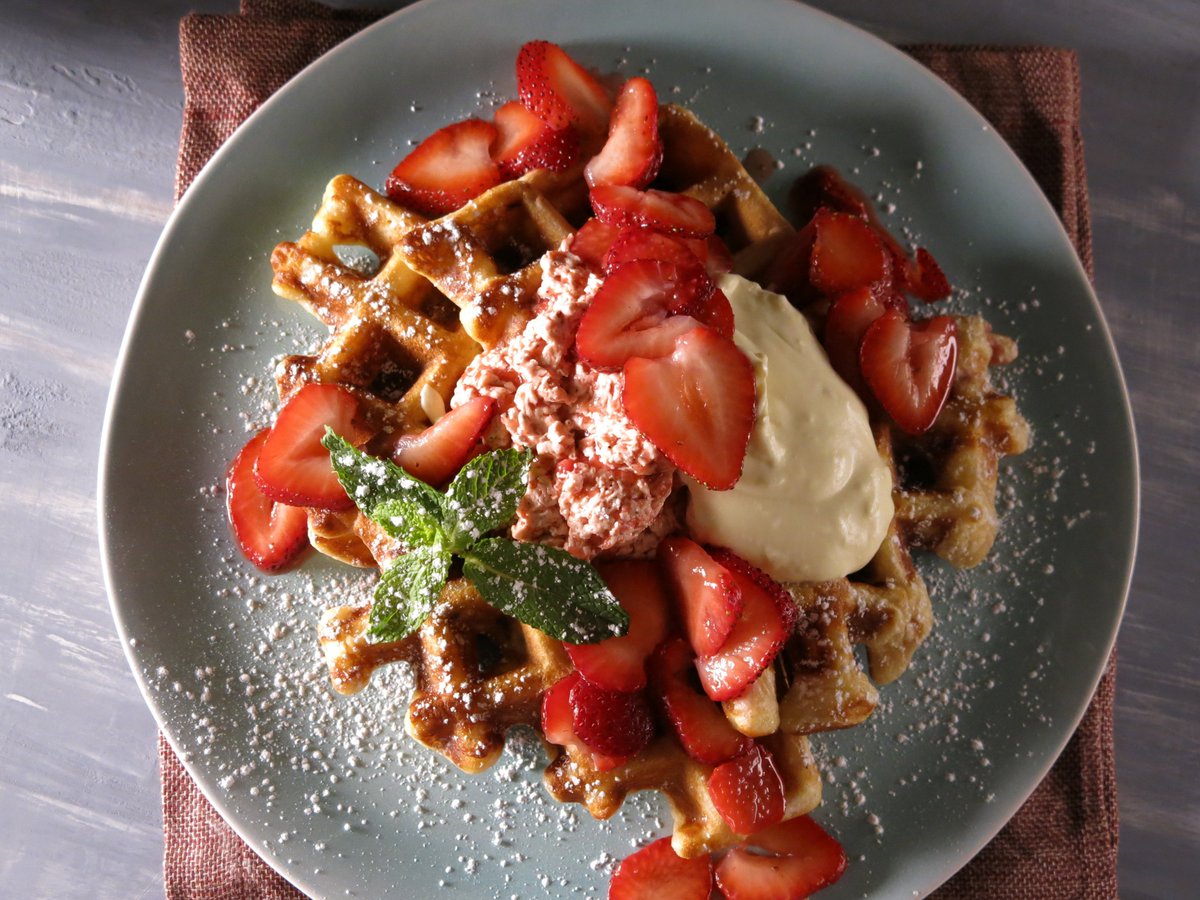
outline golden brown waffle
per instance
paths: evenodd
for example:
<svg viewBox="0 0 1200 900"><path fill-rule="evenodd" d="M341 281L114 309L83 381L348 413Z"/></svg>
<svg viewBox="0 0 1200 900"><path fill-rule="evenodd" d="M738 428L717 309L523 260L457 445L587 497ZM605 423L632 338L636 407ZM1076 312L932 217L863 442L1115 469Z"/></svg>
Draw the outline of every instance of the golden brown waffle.
<svg viewBox="0 0 1200 900"><path fill-rule="evenodd" d="M866 567L848 578L832 582L788 585L803 613L794 637L781 655L781 727L789 732L812 733L857 725L871 713L879 698L874 683L887 684L901 675L933 624L929 594L912 561L911 550L930 550L960 569L978 564L990 550L998 529L995 502L999 458L1025 451L1030 430L1010 397L998 395L991 382L988 367L1015 359L1016 347L1010 339L992 335L986 322L979 317L956 317L959 351L957 372L945 407L932 428L921 436L908 435L883 421L875 422L876 447L893 472L895 515L882 546ZM853 649L857 643L866 646L871 678L861 670Z"/></svg>
<svg viewBox="0 0 1200 900"><path fill-rule="evenodd" d="M362 396L379 430L366 449L387 453L390 436L424 427L419 389L428 383L445 399L478 345L490 347L521 326L530 313L541 280L540 256L559 245L588 214L586 187L579 167L560 175L539 171L495 188L448 216L428 223L343 175L331 184L311 232L275 251L275 291L303 303L334 330L319 355L286 359L278 379L283 397L312 378L347 384ZM1023 450L1029 431L1011 401L992 390L987 367L1015 356L1013 343L990 335L982 319L959 319L960 368L944 413L927 435L911 439L876 421L877 449L893 471L896 516L878 553L863 570L837 582L788 585L802 611L796 632L781 655L744 698L724 704L728 718L743 733L758 737L771 750L784 779L788 819L818 805L822 788L806 735L862 722L878 703L877 687L901 675L933 623L929 595L910 555L913 549L931 549L958 567L982 560L994 538L996 469L999 456ZM336 688L348 694L363 688L377 666L405 659L414 669L415 687L406 724L411 735L467 771L481 771L498 759L511 726L539 724L542 693L573 668L560 643L487 607L470 584L458 579L447 586L436 611L417 633L398 643L373 643L366 637L368 607L342 607L327 611L319 635ZM716 214L718 233L735 254L735 272L754 278L793 230L721 139L681 107L661 108L664 161L656 186L703 200ZM712 768L691 760L671 736L661 736L634 760L603 774L575 751L552 747L546 783L557 799L582 803L597 818L612 816L630 792L655 789L666 794L675 816L674 847L683 857L718 850L739 842L710 802L706 783ZM359 514L310 512L310 530L319 549L362 564L386 564L398 549ZM344 242L369 246L384 263L378 274L366 278L337 260L335 248ZM391 359L410 374L399 391L378 389ZM431 342L405 343L415 315ZM871 677L856 662L855 646L866 646Z"/></svg>
<svg viewBox="0 0 1200 900"><path fill-rule="evenodd" d="M282 402L307 382L335 383L353 390L372 435L364 449L387 457L397 436L419 431L430 425L421 400L423 391L433 390L447 403L457 381L479 348L458 322L457 308L422 277L411 270L394 250L405 234L426 221L352 178L343 174L330 181L311 229L297 241L279 244L272 255L273 289L280 296L300 303L331 329L319 354L287 356L274 373ZM313 509L309 513L309 538L317 550L347 562L367 566L396 553L394 545L358 511L334 512ZM368 275L343 260L338 250L368 248L379 260L378 270Z"/></svg>

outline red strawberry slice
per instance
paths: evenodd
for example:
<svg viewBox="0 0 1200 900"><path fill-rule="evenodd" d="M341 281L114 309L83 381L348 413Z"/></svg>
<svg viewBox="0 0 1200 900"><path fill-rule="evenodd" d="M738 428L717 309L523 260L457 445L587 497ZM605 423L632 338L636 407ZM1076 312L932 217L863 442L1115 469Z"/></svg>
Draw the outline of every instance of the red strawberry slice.
<svg viewBox="0 0 1200 900"><path fill-rule="evenodd" d="M255 464L270 432L264 429L251 438L230 464L226 479L227 514L239 546L246 557L263 571L274 572L283 569L301 555L307 546L307 513L304 508L276 503L262 493L254 477Z"/></svg>
<svg viewBox="0 0 1200 900"><path fill-rule="evenodd" d="M953 317L939 316L913 324L895 310L889 310L869 327L862 341L860 363L863 375L872 392L897 424L911 434L921 434L932 426L947 399L956 368L957 352L956 326Z"/></svg>
<svg viewBox="0 0 1200 900"><path fill-rule="evenodd" d="M608 900L645 900L652 897L656 900L708 900L712 890L712 863L710 854L684 860L675 854L669 836L659 839L623 860L614 871L609 887Z"/></svg>
<svg viewBox="0 0 1200 900"><path fill-rule="evenodd" d="M823 335L823 344L833 367L846 383L852 387L862 396L866 396L866 386L860 371L860 351L863 337L872 323L886 312L889 307L868 287L862 287L842 294L835 299L827 315Z"/></svg>
<svg viewBox="0 0 1200 900"><path fill-rule="evenodd" d="M607 141L599 153L590 160L585 170L586 183L593 188L602 184L616 184L642 188L648 185L657 174L663 157L663 145L658 129L658 101L652 83L641 76L627 80L619 91L610 121Z"/></svg>
<svg viewBox="0 0 1200 900"><path fill-rule="evenodd" d="M572 126L554 130L519 102L511 101L497 109L493 119L498 133L490 152L504 178L515 178L535 169L545 169L556 172L564 172L580 158L580 145L578 135Z"/></svg>
<svg viewBox="0 0 1200 900"><path fill-rule="evenodd" d="M496 401L490 397L476 396L446 413L435 423L418 434L401 436L394 442L393 461L415 477L431 485L440 486L449 481L473 455L497 408Z"/></svg>
<svg viewBox="0 0 1200 900"><path fill-rule="evenodd" d="M627 761L627 757L605 756L594 752L581 741L575 732L573 721L574 717L570 699L572 690L583 679L578 672L572 672L560 680L544 693L542 708L542 731L547 741L572 750L588 759L596 770L601 772L613 769Z"/></svg>
<svg viewBox="0 0 1200 900"><path fill-rule="evenodd" d="M653 358L672 354L677 336L701 326L690 316L671 315L672 309L689 304L693 300L684 293L695 288L676 265L655 260L640 260L623 265L606 278L581 320L576 335L576 348L579 358L598 368L617 369L632 357ZM695 272L707 278L698 267Z"/></svg>
<svg viewBox="0 0 1200 900"><path fill-rule="evenodd" d="M659 260L679 267L680 288L672 304L671 312L691 314L707 300L716 287L703 262L689 245L698 245L705 250L703 241L682 239L646 228L623 229L612 243L604 260L604 270L608 275L627 263L640 260Z"/></svg>
<svg viewBox="0 0 1200 900"><path fill-rule="evenodd" d="M590 750L603 756L627 758L633 757L649 744L654 735L653 719L643 692L625 692L609 690L595 685L582 676L570 690L569 700L572 712L573 731Z"/></svg>
<svg viewBox="0 0 1200 900"><path fill-rule="evenodd" d="M633 424L681 470L715 491L732 488L740 475L756 412L755 377L752 364L730 339L724 338L707 327L696 327L677 337L671 355L655 359L632 357L624 365L623 407Z"/></svg>
<svg viewBox="0 0 1200 900"><path fill-rule="evenodd" d="M720 707L692 685L694 653L683 638L676 638L664 643L650 659L651 683L664 711L682 746L691 758L708 765L717 765L739 755L749 749L750 739L735 730Z"/></svg>
<svg viewBox="0 0 1200 900"><path fill-rule="evenodd" d="M833 166L815 166L795 183L789 197L790 204L799 221L808 221L822 207L856 216L866 221L876 224L873 206L862 190L845 181Z"/></svg>
<svg viewBox="0 0 1200 900"><path fill-rule="evenodd" d="M811 222L788 238L764 273L761 283L767 290L783 294L795 305L801 308L819 299L819 294L810 282L810 274L815 228Z"/></svg>
<svg viewBox="0 0 1200 900"><path fill-rule="evenodd" d="M677 535L665 539L659 545L657 555L669 585L692 648L697 656L711 656L724 645L741 613L744 601L741 590L731 573L718 563L698 544L686 537Z"/></svg>
<svg viewBox="0 0 1200 900"><path fill-rule="evenodd" d="M490 155L490 149L497 140L498 130L492 123L477 119L469 119L446 126L433 133L398 163L386 181L386 192L393 201L403 204L424 215L439 216L457 209L486 190L501 183L503 178L499 167Z"/></svg>
<svg viewBox="0 0 1200 900"><path fill-rule="evenodd" d="M327 426L354 445L364 442L371 433L358 419L359 411L357 398L345 388L331 384L309 383L300 388L281 409L259 455L254 472L257 485L267 497L277 502L297 506L331 509L347 509L354 505L339 482L330 462L329 453L321 444Z"/></svg>
<svg viewBox="0 0 1200 900"><path fill-rule="evenodd" d="M880 239L877 230L856 216L820 208L812 219L814 238L809 275L810 283L824 295L834 295L859 287L883 282L891 278L891 259Z"/></svg>
<svg viewBox="0 0 1200 900"><path fill-rule="evenodd" d="M519 99L524 106L553 128L560 129L574 124L586 135L603 135L607 129L612 103L610 96L600 82L556 44L541 39L524 44L519 51L516 63L516 73Z"/></svg>
<svg viewBox="0 0 1200 900"><path fill-rule="evenodd" d="M716 767L708 779L708 792L713 804L732 830L739 834L752 834L781 821L785 810L785 801L783 781L770 751L755 741L746 752Z"/></svg>
<svg viewBox="0 0 1200 900"><path fill-rule="evenodd" d="M716 289L710 295L700 308L693 311L692 315L702 324L710 328L723 338L732 339L734 334L735 326L734 312L730 303L723 291Z"/></svg>
<svg viewBox="0 0 1200 900"><path fill-rule="evenodd" d="M572 237L568 250L592 268L602 272L604 260L613 242L621 232L617 227L606 224L595 218L589 218Z"/></svg>
<svg viewBox="0 0 1200 900"><path fill-rule="evenodd" d="M726 641L715 654L697 659L696 665L701 684L709 697L717 701L731 700L745 693L764 670L770 665L792 631L797 615L795 602L785 588L760 570L728 550L718 549L711 552L712 559L730 573L742 594L744 603L742 611Z"/></svg>
<svg viewBox="0 0 1200 900"><path fill-rule="evenodd" d="M782 898L803 898L836 882L846 870L847 857L839 842L808 816L800 816L766 829L750 837L746 844L770 851L775 855L760 855L738 847L727 855L716 868L716 883L726 900L778 900Z"/></svg>
<svg viewBox="0 0 1200 900"><path fill-rule="evenodd" d="M598 564L597 568L607 586L631 618L627 634L591 644L565 644L566 650L577 670L592 684L611 690L628 692L640 690L646 683L645 661L657 645L666 637L668 630L666 593L660 579L658 567L651 560L621 560Z"/></svg>
<svg viewBox="0 0 1200 900"><path fill-rule="evenodd" d="M705 263L711 275L715 276L732 270L734 263L732 254L728 247L722 239L715 235L710 235L703 243L703 250L698 249L696 245L699 241L689 241L689 244Z"/></svg>
<svg viewBox="0 0 1200 900"><path fill-rule="evenodd" d="M693 238L706 238L715 231L715 219L711 211L700 201L682 194L656 190L643 191L623 185L605 184L592 189L590 195L593 210L602 221L624 228L647 227L662 232Z"/></svg>
<svg viewBox="0 0 1200 900"><path fill-rule="evenodd" d="M951 286L943 271L930 252L920 246L916 251L915 258L905 267L904 278L907 291L925 302L930 303L945 299L950 296Z"/></svg>

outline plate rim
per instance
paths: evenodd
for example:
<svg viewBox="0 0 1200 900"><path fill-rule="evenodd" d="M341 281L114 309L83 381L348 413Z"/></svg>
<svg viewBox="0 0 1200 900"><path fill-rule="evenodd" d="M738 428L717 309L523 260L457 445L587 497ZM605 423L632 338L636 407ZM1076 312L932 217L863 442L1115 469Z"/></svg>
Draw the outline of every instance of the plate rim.
<svg viewBox="0 0 1200 900"><path fill-rule="evenodd" d="M398 27L406 19L431 7L453 7L461 0L419 0L365 26L302 68L241 122L211 156L175 204L153 248L140 281L116 357L100 435L97 483L97 518L101 566L109 607L127 661L145 705L185 771L227 825L267 864L286 881L310 896L320 896L295 865L291 872L246 831L237 814L181 746L154 698L127 626L123 606L117 595L108 518L112 492L112 458L117 435L114 423L117 409L127 391L125 376L138 323L142 319L160 271L168 266L168 250L196 195L204 193L226 157L237 153L242 136L288 97L305 89L319 68L357 53L357 47L377 32ZM981 840L955 856L955 862L941 867L923 895L930 894L968 864L998 833L1040 785L1078 729L1109 666L1126 609L1137 557L1141 511L1140 457L1130 395L1112 333L1092 282L1055 208L1020 157L974 106L933 72L893 44L851 22L797 0L752 0L752 5L777 8L815 16L873 45L875 51L901 61L914 76L935 87L945 102L990 131L1052 219L1068 248L1079 284L1084 287L1100 327L1107 356L1118 385L1129 448L1129 540L1111 626L1107 630L1102 663L1094 669L1086 695L1081 698L1067 728L1062 729L1028 788L1010 793L995 828L986 828ZM722 0L709 6L745 10L745 0Z"/></svg>

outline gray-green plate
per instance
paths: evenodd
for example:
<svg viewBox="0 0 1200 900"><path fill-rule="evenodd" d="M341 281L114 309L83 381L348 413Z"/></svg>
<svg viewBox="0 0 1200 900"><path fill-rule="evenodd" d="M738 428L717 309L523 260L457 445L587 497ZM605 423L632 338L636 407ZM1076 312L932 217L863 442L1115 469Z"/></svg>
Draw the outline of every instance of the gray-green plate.
<svg viewBox="0 0 1200 900"><path fill-rule="evenodd" d="M271 248L303 232L330 177L346 171L378 186L412 140L514 93L513 62L521 42L547 37L598 69L651 74L662 99L687 103L739 150L762 145L783 164L767 186L780 201L790 181L812 163L831 162L879 198L892 228L921 238L962 291L952 308L977 311L1020 342L1021 359L1005 377L1035 429L1031 452L1002 466L1003 535L991 561L966 574L924 561L938 619L935 634L865 727L815 739L827 773L826 802L817 815L846 844L852 866L828 897L909 897L929 892L970 859L1022 804L1060 752L1087 706L1114 641L1133 559L1137 510L1136 457L1127 398L1100 307L1052 209L1008 148L961 99L910 59L872 37L790 0L710 3L674 0L654 4L544 0L428 0L385 20L334 50L280 91L229 140L188 191L161 238L134 306L109 407L101 468L101 534L113 612L146 701L199 785L233 827L281 874L313 896L426 897L438 888L464 896L588 896L604 894L610 862L670 828L664 808L643 795L607 824L549 800L540 786L538 743L526 734L493 771L472 778L452 770L403 735L406 674L395 668L349 701L327 689L314 634L320 609L366 591L371 577L316 558L285 577L261 577L237 555L224 522L221 485L226 464L271 407L270 360L316 339L320 326L269 290Z"/></svg>

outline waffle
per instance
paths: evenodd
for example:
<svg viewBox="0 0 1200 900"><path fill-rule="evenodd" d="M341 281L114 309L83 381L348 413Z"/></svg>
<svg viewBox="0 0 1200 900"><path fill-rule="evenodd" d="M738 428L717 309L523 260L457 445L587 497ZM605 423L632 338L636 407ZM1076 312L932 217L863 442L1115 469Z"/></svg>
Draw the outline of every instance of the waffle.
<svg viewBox="0 0 1200 900"><path fill-rule="evenodd" d="M278 244L272 255L273 289L280 297L296 301L330 328L330 334L317 355L292 355L282 360L274 374L282 403L307 382L333 383L347 387L358 397L361 414L373 434L363 449L388 457L396 436L422 431L430 423L422 402L423 394L433 390L446 404L467 363L478 353L478 345L459 323L458 309L393 251L405 233L427 221L344 174L330 181L310 230L297 241ZM399 550L370 520L356 511L308 510L310 543L323 553L352 564L370 567L395 555ZM370 250L379 261L378 270L368 275L338 253L349 248Z"/></svg>
<svg viewBox="0 0 1200 900"><path fill-rule="evenodd" d="M366 449L386 453L394 436L425 427L420 389L428 385L446 399L470 357L518 330L531 314L541 277L540 256L559 246L588 215L586 186L580 168L561 174L538 171L493 189L444 218L427 222L343 175L332 182L311 231L295 244L281 244L273 259L276 292L302 303L333 330L319 355L285 359L278 378L282 397L312 378L346 384L363 398L378 430ZM993 390L987 369L1016 355L1012 342L991 335L982 319L960 318L958 374L946 407L934 428L918 439L897 432L880 416L873 416L877 450L893 472L895 516L877 556L861 571L838 581L788 585L801 611L796 631L775 662L743 698L725 703L726 715L739 731L759 738L772 751L785 784L787 818L807 812L820 802L821 784L807 735L858 724L878 703L878 688L901 674L933 623L929 596L910 553L929 549L957 567L973 565L985 556L996 534L995 493L998 458L1024 449L1029 431L1011 401ZM410 735L470 773L486 769L500 756L510 727L539 724L542 693L573 668L560 643L489 608L468 581L450 581L434 613L417 632L400 642L372 643L367 636L369 607L338 607L325 613L319 637L336 688L346 694L363 689L378 666L404 660L414 668L415 686L406 722ZM665 161L655 186L696 197L715 212L718 233L734 253L734 271L754 279L794 231L721 139L681 107L663 106L660 115ZM658 738L636 758L608 772L599 772L576 750L553 747L545 782L556 799L583 804L596 818L612 816L631 792L654 789L666 795L675 816L673 848L688 857L729 847L740 841L712 806L706 786L712 768L693 761L668 734ZM360 564L387 564L397 548L360 514L310 512L310 533L320 550ZM336 259L337 244L368 245L384 264L374 277L360 274ZM408 376L402 388L378 389L389 351L397 353ZM856 661L859 644L867 650L869 674ZM396 337L425 329L416 345Z"/></svg>

